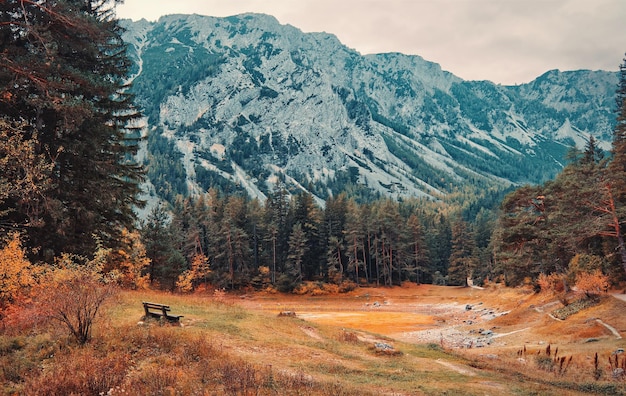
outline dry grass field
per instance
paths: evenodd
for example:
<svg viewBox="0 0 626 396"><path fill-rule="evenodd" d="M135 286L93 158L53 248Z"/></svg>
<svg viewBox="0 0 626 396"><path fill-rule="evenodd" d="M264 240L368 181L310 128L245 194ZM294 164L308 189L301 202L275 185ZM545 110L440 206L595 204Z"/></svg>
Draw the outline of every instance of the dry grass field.
<svg viewBox="0 0 626 396"><path fill-rule="evenodd" d="M210 292L182 295L150 291L124 291L107 308L105 320L97 325L92 343L82 347L59 342L60 334L50 331L36 335L0 336L0 379L4 379L3 394L31 394L292 395L612 395L626 394L626 379L622 373L626 359L619 349L626 346L621 336L626 334L626 302L607 295L594 305L572 314L564 320L554 319L554 313L563 306L558 298L519 289L493 288L485 289L408 285L394 288L360 288L346 294L292 295L268 293L230 294ZM180 326L159 323L154 320L143 321L142 300L170 304L173 314L184 315Z"/></svg>

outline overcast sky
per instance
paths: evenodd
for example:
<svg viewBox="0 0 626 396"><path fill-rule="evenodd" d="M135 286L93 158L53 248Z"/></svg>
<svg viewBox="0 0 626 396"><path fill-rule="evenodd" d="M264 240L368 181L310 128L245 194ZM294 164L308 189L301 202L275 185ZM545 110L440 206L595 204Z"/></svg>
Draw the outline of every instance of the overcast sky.
<svg viewBox="0 0 626 396"><path fill-rule="evenodd" d="M162 15L178 13L217 16L227 16L250 12L264 13L275 16L280 23L293 25L305 32L325 32L335 34L341 42L363 54L391 52L419 55L466 80L488 80L503 84L527 83L550 69L570 70L587 69L617 71L626 51L626 0L125 0L125 4L117 6L117 16L123 18L156 20Z"/></svg>

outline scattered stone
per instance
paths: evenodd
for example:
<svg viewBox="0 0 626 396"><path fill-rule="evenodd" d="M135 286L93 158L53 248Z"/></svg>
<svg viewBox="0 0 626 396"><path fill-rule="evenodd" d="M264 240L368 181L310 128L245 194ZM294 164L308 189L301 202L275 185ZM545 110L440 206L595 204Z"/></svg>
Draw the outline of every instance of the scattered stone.
<svg viewBox="0 0 626 396"><path fill-rule="evenodd" d="M375 301L372 305L375 307L380 307L380 303L377 301Z"/></svg>
<svg viewBox="0 0 626 396"><path fill-rule="evenodd" d="M623 348L619 348L615 350L612 354L613 355L621 354L624 353L624 349Z"/></svg>
<svg viewBox="0 0 626 396"><path fill-rule="evenodd" d="M282 311L277 315L280 317L295 317L296 315L295 311Z"/></svg>
<svg viewBox="0 0 626 396"><path fill-rule="evenodd" d="M587 338L589 339L585 340L585 343L597 342L600 340L597 338Z"/></svg>
<svg viewBox="0 0 626 396"><path fill-rule="evenodd" d="M375 348L379 350L393 350L394 348L394 347L386 343L381 342L377 342L376 344L375 342Z"/></svg>
<svg viewBox="0 0 626 396"><path fill-rule="evenodd" d="M621 368L614 368L612 372L613 378L617 379L621 378L625 376L625 372L623 368L619 367Z"/></svg>
<svg viewBox="0 0 626 396"><path fill-rule="evenodd" d="M472 309L473 308L472 305L468 304L465 306L465 310L468 311Z"/></svg>

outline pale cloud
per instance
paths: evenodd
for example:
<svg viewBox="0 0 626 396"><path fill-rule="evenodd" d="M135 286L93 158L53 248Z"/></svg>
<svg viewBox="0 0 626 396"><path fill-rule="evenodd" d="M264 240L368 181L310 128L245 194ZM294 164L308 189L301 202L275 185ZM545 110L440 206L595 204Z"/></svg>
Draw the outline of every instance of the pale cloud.
<svg viewBox="0 0 626 396"><path fill-rule="evenodd" d="M621 0L340 0L126 0L124 4L117 7L118 16L124 18L156 20L162 15L176 13L192 13L215 16L226 16L249 12L263 13L275 16L281 23L292 25L306 32L321 31L334 34L346 45L362 53L398 52L417 55L439 64L446 70L468 80L490 80L498 83L509 84L528 82L550 69L570 70L583 69L617 70L626 50L626 1Z"/></svg>

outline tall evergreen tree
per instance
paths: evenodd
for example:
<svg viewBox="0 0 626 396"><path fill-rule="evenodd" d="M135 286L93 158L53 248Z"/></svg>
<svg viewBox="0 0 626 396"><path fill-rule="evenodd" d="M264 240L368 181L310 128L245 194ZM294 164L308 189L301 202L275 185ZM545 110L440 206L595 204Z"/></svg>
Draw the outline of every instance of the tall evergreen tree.
<svg viewBox="0 0 626 396"><path fill-rule="evenodd" d="M264 241L266 245L265 251L267 254L266 262L271 272L271 280L274 285L277 278L277 272L282 270L287 258L289 235L291 230L289 214L290 210L288 195L284 186L279 186L269 195L265 204L264 219L266 234Z"/></svg>
<svg viewBox="0 0 626 396"><path fill-rule="evenodd" d="M589 135L581 161L583 165L590 164L596 164L600 162L604 157L604 153L593 136L594 135Z"/></svg>
<svg viewBox="0 0 626 396"><path fill-rule="evenodd" d="M90 236L95 233L108 246L115 245L123 228L133 228L136 218L133 207L141 203L137 199L142 170L131 158L136 149L137 135L128 124L140 116L132 107L132 97L124 92L130 65L121 36L121 29L113 13L113 7L118 0L8 0L0 2L0 116L8 123L24 122L23 141L35 141L33 155L44 158L53 166L48 189L42 189L38 199L25 205L10 197L3 202L0 212L13 209L2 221L18 227L26 225L31 243L58 254L63 251L85 254L95 251L95 243ZM32 203L37 205L37 222L32 221Z"/></svg>
<svg viewBox="0 0 626 396"><path fill-rule="evenodd" d="M612 153L612 157L608 167L608 178L610 195L610 199L613 203L613 208L615 223L619 226L615 227L615 232L618 243L618 248L620 252L622 266L626 273L626 247L624 241L624 233L623 224L626 217L626 57L619 68L619 82L616 99L617 111L617 121L613 132Z"/></svg>
<svg viewBox="0 0 626 396"><path fill-rule="evenodd" d="M141 235L145 246L146 256L150 259L150 263L147 269L150 282L161 287L172 289L179 274L185 269L181 260L182 256L177 241L177 236L173 231L168 213L166 209L163 205L158 205L152 209L141 229Z"/></svg>
<svg viewBox="0 0 626 396"><path fill-rule="evenodd" d="M472 276L476 263L474 237L466 222L459 218L454 224L452 228L452 240L451 253L449 261L448 276L448 283L451 285L458 285L467 286L467 279Z"/></svg>
<svg viewBox="0 0 626 396"><path fill-rule="evenodd" d="M289 253L284 271L278 278L278 286L280 291L290 291L292 290L303 281L303 263L305 255L308 253L308 242L306 238L306 235L300 223L295 223L292 229L289 240Z"/></svg>
<svg viewBox="0 0 626 396"><path fill-rule="evenodd" d="M379 229L379 241L380 255L382 267L383 283L389 286L393 285L393 279L394 273L398 273L398 281L401 282L399 270L402 257L401 253L404 247L402 242L404 242L402 236L405 235L404 229L404 221L401 217L399 211L398 204L389 198L381 202L378 208L377 217Z"/></svg>
<svg viewBox="0 0 626 396"><path fill-rule="evenodd" d="M362 219L362 213L354 199L347 200L346 211L346 223L345 227L346 255L348 259L347 266L347 270L350 276L354 275L354 280L359 284L361 276L368 280L368 273L366 270L366 250L365 246L366 232L365 227L366 219Z"/></svg>
<svg viewBox="0 0 626 396"><path fill-rule="evenodd" d="M418 284L423 281L421 274L424 270L425 263L427 255L427 250L422 226L420 220L416 214L411 214L407 220L408 242L411 251L410 254L410 259L413 264L409 267L414 271L415 281Z"/></svg>
<svg viewBox="0 0 626 396"><path fill-rule="evenodd" d="M451 240L452 236L450 222L444 214L438 214L434 220L433 218L434 223L430 224L432 231L427 235L428 251L430 253L429 262L429 267L427 272L431 277L438 273L442 276L446 275L448 270L450 253L451 253Z"/></svg>
<svg viewBox="0 0 626 396"><path fill-rule="evenodd" d="M294 196L293 211L293 224L299 223L302 231L304 233L307 243L307 250L309 254L302 257L302 272L305 280L311 280L315 278L321 278L324 274L325 255L324 246L320 237L320 209L314 204L313 196L309 193L302 193Z"/></svg>

